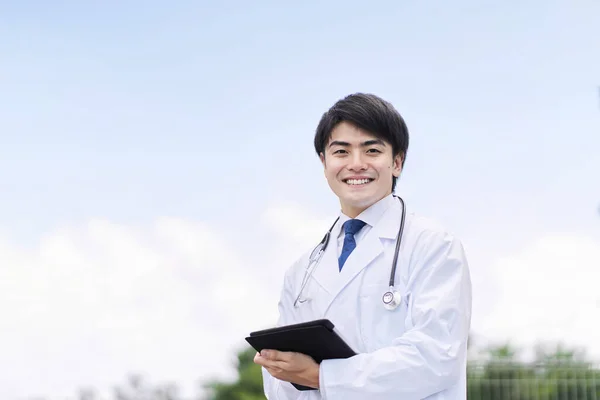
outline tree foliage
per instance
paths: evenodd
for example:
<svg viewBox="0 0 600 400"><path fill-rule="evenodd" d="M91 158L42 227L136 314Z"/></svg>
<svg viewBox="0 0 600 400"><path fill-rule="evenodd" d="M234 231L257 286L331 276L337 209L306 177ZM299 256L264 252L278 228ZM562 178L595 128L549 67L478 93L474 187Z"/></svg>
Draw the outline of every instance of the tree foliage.
<svg viewBox="0 0 600 400"><path fill-rule="evenodd" d="M251 348L241 350L237 357L237 367L238 379L234 382L229 382L211 381L204 385L205 390L207 391L206 400L264 400L261 368L253 362L256 351Z"/></svg>
<svg viewBox="0 0 600 400"><path fill-rule="evenodd" d="M534 349L535 357L531 363L520 362L516 360L517 351L509 345L505 345L488 349L488 358L486 362L471 364L468 371L468 399L505 400L510 400L514 399L527 400L550 399L555 400L577 400L600 399L600 370L590 362L586 360L583 352L572 349L559 345L552 349L539 346Z"/></svg>

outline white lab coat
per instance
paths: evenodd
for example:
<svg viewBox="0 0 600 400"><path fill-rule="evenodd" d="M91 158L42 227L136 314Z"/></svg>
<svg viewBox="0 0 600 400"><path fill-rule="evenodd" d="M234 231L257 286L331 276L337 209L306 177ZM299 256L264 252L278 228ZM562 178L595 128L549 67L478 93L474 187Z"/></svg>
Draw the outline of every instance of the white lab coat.
<svg viewBox="0 0 600 400"><path fill-rule="evenodd" d="M402 304L391 312L383 307L382 295L387 290L402 206L396 198L379 221L360 241L340 273L337 263L336 237L341 227L335 227L326 250L303 294L312 299L295 309L293 303L297 296L308 263L309 251L286 272L279 305L279 326L326 318L333 322L338 333L358 354L348 359L324 360L320 365L320 391L298 391L289 383L275 379L263 368L265 394L269 400L310 400L314 399L345 400L413 399L458 400L466 399L467 340L470 328L471 312L471 286L469 270L461 242L432 221L407 213L402 243L396 271L396 289L402 293Z"/></svg>

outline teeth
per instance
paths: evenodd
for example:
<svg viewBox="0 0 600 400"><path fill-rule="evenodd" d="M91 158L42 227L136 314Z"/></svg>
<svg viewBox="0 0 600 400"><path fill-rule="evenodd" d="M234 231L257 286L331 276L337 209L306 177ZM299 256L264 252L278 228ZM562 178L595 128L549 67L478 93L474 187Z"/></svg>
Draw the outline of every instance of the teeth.
<svg viewBox="0 0 600 400"><path fill-rule="evenodd" d="M346 181L347 184L354 185L366 184L366 183L370 182L370 179L350 179Z"/></svg>

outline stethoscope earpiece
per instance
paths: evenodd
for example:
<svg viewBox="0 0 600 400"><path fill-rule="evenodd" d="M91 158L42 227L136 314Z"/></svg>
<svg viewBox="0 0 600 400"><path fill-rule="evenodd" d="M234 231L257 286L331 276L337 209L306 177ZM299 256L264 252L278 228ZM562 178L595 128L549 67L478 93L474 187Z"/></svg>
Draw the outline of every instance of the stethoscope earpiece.
<svg viewBox="0 0 600 400"><path fill-rule="evenodd" d="M391 287L389 291L385 292L382 298L384 306L387 310L393 310L398 307L401 303L402 302L402 298L401 294L392 287Z"/></svg>

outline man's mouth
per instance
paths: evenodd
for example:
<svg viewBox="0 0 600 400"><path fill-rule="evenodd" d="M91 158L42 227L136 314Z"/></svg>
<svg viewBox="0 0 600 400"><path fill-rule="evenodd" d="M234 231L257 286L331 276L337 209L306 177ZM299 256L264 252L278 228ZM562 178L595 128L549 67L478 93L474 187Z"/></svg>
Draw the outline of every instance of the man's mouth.
<svg viewBox="0 0 600 400"><path fill-rule="evenodd" d="M342 180L347 184L353 186L364 185L369 183L375 179L369 178L364 178L362 179L348 179Z"/></svg>

